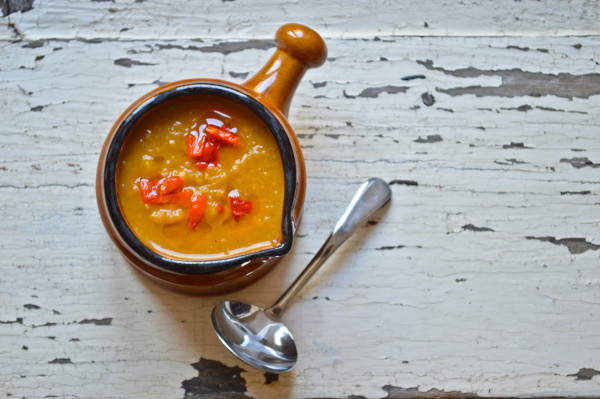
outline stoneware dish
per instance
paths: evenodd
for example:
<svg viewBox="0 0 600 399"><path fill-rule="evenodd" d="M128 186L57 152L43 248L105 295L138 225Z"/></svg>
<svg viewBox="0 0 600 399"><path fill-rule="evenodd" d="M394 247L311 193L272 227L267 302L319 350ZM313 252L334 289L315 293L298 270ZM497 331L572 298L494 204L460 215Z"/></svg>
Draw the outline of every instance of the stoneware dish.
<svg viewBox="0 0 600 399"><path fill-rule="evenodd" d="M324 41L318 34L309 28L298 24L286 24L277 31L275 53L259 72L241 85L213 79L194 79L175 82L155 89L134 102L119 118L110 131L100 154L96 180L96 193L101 218L109 235L126 260L148 277L170 288L191 293L204 294L214 294L238 288L256 279L272 268L281 257L290 251L303 208L306 180L304 163L299 143L286 118L294 92L307 69L322 65L326 59L327 51ZM169 101L204 94L220 96L249 108L264 122L276 140L284 167L284 211L281 229L282 239L277 247L242 254L238 256L201 260L173 258L154 251L140 241L124 218L117 193L117 166L122 148L129 134L135 125L144 115Z"/></svg>

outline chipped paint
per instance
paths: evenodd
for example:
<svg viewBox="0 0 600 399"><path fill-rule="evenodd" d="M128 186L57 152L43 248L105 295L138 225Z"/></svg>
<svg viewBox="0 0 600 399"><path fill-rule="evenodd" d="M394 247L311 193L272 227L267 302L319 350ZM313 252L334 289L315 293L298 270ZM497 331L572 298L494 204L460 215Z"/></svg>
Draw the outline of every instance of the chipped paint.
<svg viewBox="0 0 600 399"><path fill-rule="evenodd" d="M229 75L234 78L238 78L245 79L249 74L249 72L237 72L231 71L230 70Z"/></svg>
<svg viewBox="0 0 600 399"><path fill-rule="evenodd" d="M427 92L426 92L421 95L421 99L424 105L428 106L432 106L435 102L435 98L431 93Z"/></svg>
<svg viewBox="0 0 600 399"><path fill-rule="evenodd" d="M128 68L130 68L133 66L147 66L154 65L156 64L142 62L140 61L133 60L129 58L120 58L114 61L115 66L116 65Z"/></svg>
<svg viewBox="0 0 600 399"><path fill-rule="evenodd" d="M494 163L501 165L512 165L527 164L527 162L521 161L518 160L514 158L509 158L511 159L506 159L503 161L494 161Z"/></svg>
<svg viewBox="0 0 600 399"><path fill-rule="evenodd" d="M573 110L569 110L559 109L551 107L540 106L536 106L535 109L544 111L555 112L559 112L574 113L583 115L587 115L588 113L589 112L583 111Z"/></svg>
<svg viewBox="0 0 600 399"><path fill-rule="evenodd" d="M108 326L112 324L112 318L104 318L102 319L85 319L78 322L78 324L91 324L104 326Z"/></svg>
<svg viewBox="0 0 600 399"><path fill-rule="evenodd" d="M381 93L393 94L404 93L408 90L408 86L403 86L385 85L387 86L375 87L371 87L364 89L357 95L351 95L344 91L343 94L345 98L355 98L359 97L366 98L377 98Z"/></svg>
<svg viewBox="0 0 600 399"><path fill-rule="evenodd" d="M509 97L517 97L524 96L539 97L547 95L571 99L576 98L589 98L600 93L600 74L594 73L578 75L567 73L550 74L546 73L524 71L519 69L503 70L484 70L473 67L461 68L453 70L434 66L433 60L417 61L417 63L432 71L438 71L450 76L465 78L474 78L484 76L499 76L503 82L497 87L487 86L479 86L458 87L446 89L436 87L436 91L453 96L472 94L478 97L490 96Z"/></svg>
<svg viewBox="0 0 600 399"><path fill-rule="evenodd" d="M391 180L388 184L391 186L392 185L399 185L414 186L418 186L418 182L417 181L409 180L393 179L395 180Z"/></svg>
<svg viewBox="0 0 600 399"><path fill-rule="evenodd" d="M194 45L185 45L187 46L172 44L174 43L169 43L165 44L159 44L155 47L160 50L173 50L171 49L190 51L202 51L202 47ZM202 42L202 39L197 41Z"/></svg>
<svg viewBox="0 0 600 399"><path fill-rule="evenodd" d="M502 107L499 109L504 110L515 110L521 112L525 112L529 111L533 109L533 107L527 104L526 104L515 107Z"/></svg>
<svg viewBox="0 0 600 399"><path fill-rule="evenodd" d="M263 50L267 50L272 49L275 45L274 41L270 39L268 40L254 40L241 41L237 42L227 42L216 44L209 46L199 47L198 50L202 52L209 53L214 53L212 52L220 53L226 55L233 53L244 51L252 49Z"/></svg>
<svg viewBox="0 0 600 399"><path fill-rule="evenodd" d="M560 195L590 195L592 191L588 190L584 190L582 191L562 191L561 190Z"/></svg>
<svg viewBox="0 0 600 399"><path fill-rule="evenodd" d="M29 327L33 328L38 328L53 327L58 325L58 323L54 322L45 322L47 323L39 324L34 324Z"/></svg>
<svg viewBox="0 0 600 399"><path fill-rule="evenodd" d="M397 249L401 249L405 247L405 245L398 245L394 246L383 246L376 248L376 250L383 251L393 250Z"/></svg>
<svg viewBox="0 0 600 399"><path fill-rule="evenodd" d="M577 373L573 374L569 374L566 376L572 376L576 377L576 380L590 380L597 375L600 375L600 371L596 370L592 368L581 368Z"/></svg>
<svg viewBox="0 0 600 399"><path fill-rule="evenodd" d="M509 144L503 145L502 148L505 149L531 149L531 147L525 146L525 144L521 142L512 142Z"/></svg>
<svg viewBox="0 0 600 399"><path fill-rule="evenodd" d="M531 49L528 47L523 47L512 45L508 45L510 46L506 46L506 49L512 49L522 51L528 51Z"/></svg>
<svg viewBox="0 0 600 399"><path fill-rule="evenodd" d="M462 230L472 231L477 232L494 232L494 230L490 228L486 227L479 227L472 224L467 224L462 226Z"/></svg>
<svg viewBox="0 0 600 399"><path fill-rule="evenodd" d="M0 3L0 8L2 12L3 17L7 16L10 14L18 12L26 12L32 10L33 6L34 0L2 0Z"/></svg>
<svg viewBox="0 0 600 399"><path fill-rule="evenodd" d="M589 250L595 251L600 249L600 245L594 244L588 241L584 238L567 238L557 239L554 237L547 236L545 237L541 237L527 236L526 238L529 240L536 240L545 242L549 242L555 245L561 245L566 246L571 254L580 254L585 252Z"/></svg>
<svg viewBox="0 0 600 399"><path fill-rule="evenodd" d="M240 376L245 370L237 366L229 367L218 361L204 358L200 358L199 362L192 364L193 368L198 371L198 376L181 382L181 387L185 392L184 397L195 399L213 398L218 399L247 399L251 397L246 396L246 380Z"/></svg>
<svg viewBox="0 0 600 399"><path fill-rule="evenodd" d="M266 372L268 373L264 373L265 381L265 385L270 385L278 382L279 380L279 375L274 373L272 373Z"/></svg>
<svg viewBox="0 0 600 399"><path fill-rule="evenodd" d="M0 324L19 324L23 325L23 319L22 317L18 317L14 320L7 320L9 321L4 320L0 320Z"/></svg>
<svg viewBox="0 0 600 399"><path fill-rule="evenodd" d="M476 398L477 394L454 391L444 392L446 391L434 388L432 388L426 391L421 391L418 386L414 387L406 388L389 385L386 385L381 388L388 394L384 399L413 399L420 398L424 399L429 398Z"/></svg>
<svg viewBox="0 0 600 399"><path fill-rule="evenodd" d="M70 358L56 358L48 362L48 364L73 364L73 363Z"/></svg>
<svg viewBox="0 0 600 399"><path fill-rule="evenodd" d="M443 141L442 137L441 136L436 134L437 135L429 135L425 138L421 137L416 138L418 139L413 140L413 142L420 143L434 143Z"/></svg>
<svg viewBox="0 0 600 399"><path fill-rule="evenodd" d="M407 81L419 79L426 79L426 76L421 74L416 74L418 75L413 75L403 76L400 80Z"/></svg>
<svg viewBox="0 0 600 399"><path fill-rule="evenodd" d="M574 168L579 169L586 167L596 168L600 167L600 163L595 163L590 160L586 157L575 157L570 159L564 158L563 158L559 161L562 163L567 163L571 164Z"/></svg>

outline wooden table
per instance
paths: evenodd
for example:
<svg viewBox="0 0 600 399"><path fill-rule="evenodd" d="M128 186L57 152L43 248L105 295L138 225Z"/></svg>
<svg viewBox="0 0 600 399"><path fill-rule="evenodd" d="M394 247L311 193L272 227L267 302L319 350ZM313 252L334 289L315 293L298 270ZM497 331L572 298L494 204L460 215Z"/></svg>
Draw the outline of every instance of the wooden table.
<svg viewBox="0 0 600 399"><path fill-rule="evenodd" d="M420 396L600 396L600 5L593 1L337 1L129 1L3 0L0 27L0 389L1 397L122 398L400 398ZM259 69L273 51L273 34L283 22L305 23L324 35L330 54L325 66L308 72L293 100L290 117L306 156L308 184L304 216L293 251L267 277L240 291L219 297L191 297L167 291L134 272L117 252L99 220L93 184L100 147L115 118L137 97L164 83L196 76L241 81ZM227 297L268 306L296 276L320 246L360 183L373 175L387 180L393 188L393 203L378 223L365 226L328 262L284 316L296 338L301 358L293 372L277 376L259 372L233 358L219 342L210 325L211 307Z"/></svg>

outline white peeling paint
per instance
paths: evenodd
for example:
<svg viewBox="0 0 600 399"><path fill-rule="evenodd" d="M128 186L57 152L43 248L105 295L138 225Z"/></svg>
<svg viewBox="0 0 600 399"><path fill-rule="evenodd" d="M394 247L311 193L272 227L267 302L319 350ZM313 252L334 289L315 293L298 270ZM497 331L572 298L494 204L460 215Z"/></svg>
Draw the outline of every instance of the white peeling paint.
<svg viewBox="0 0 600 399"><path fill-rule="evenodd" d="M444 2L400 9L389 2L347 4L283 2L278 8L267 2L203 2L194 13L166 2L89 2L35 1L33 10L0 18L0 271L0 384L3 393L14 397L183 398L182 382L199 375L191 365L204 358L243 368L248 397L356 397L381 398L409 388L499 396L600 396L600 375L583 381L572 375L584 368L600 370L600 255L599 170L600 158L599 123L600 95L572 99L561 97L447 95L443 90L476 86L495 88L504 83L497 71L519 70L551 76L599 74L598 5L587 2L515 2L508 11L488 2ZM270 38L283 20L306 22L328 37L330 59L322 68L308 72L291 106L290 117L304 151L308 175L306 208L293 253L263 280L234 294L203 299L169 292L139 276L122 259L104 231L96 210L94 180L99 149L114 120L132 101L161 83L198 76L243 81L233 75L256 72L273 50L250 49L226 54L192 49L241 40ZM270 305L316 252L360 183L373 175L393 183L393 203L377 225L365 227L333 256L285 315L297 339L301 358L295 371L266 386L264 375L235 360L221 345L210 327L210 309L224 297ZM580 238L588 243L584 253L571 253L564 238ZM470 68L488 72L479 76L453 76L451 72ZM117 59L129 59L146 65L119 66ZM424 92L435 98L429 107L422 100ZM478 18L450 11L470 9ZM24 40L18 42L11 24L18 29ZM363 90L375 88L377 94L365 95ZM425 78L402 79L415 74Z"/></svg>

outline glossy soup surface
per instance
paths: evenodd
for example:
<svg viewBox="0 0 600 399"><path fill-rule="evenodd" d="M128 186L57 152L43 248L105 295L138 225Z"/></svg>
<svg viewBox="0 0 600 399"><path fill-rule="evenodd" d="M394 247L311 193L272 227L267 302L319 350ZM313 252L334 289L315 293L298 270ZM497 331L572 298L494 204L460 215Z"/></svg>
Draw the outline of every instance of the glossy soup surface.
<svg viewBox="0 0 600 399"><path fill-rule="evenodd" d="M199 95L175 99L148 113L134 126L121 152L117 174L117 189L121 210L128 224L137 237L149 248L168 257L182 259L208 259L225 256L232 256L278 246L281 242L284 199L284 172L278 145L263 121L246 107L227 99L209 95ZM202 136L215 137L207 134L207 126L219 128L235 140L234 144L214 139L213 147L218 146L217 157L211 157L210 162L198 162L204 159L190 155L189 141L198 142ZM176 190L179 200L162 203L147 202L143 185L166 181L177 181L181 183ZM191 221L199 209L192 210L191 194L194 201L201 197L205 201L199 221L194 225ZM241 201L246 207L239 208L233 201Z"/></svg>

